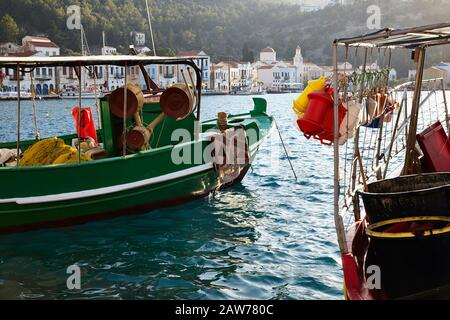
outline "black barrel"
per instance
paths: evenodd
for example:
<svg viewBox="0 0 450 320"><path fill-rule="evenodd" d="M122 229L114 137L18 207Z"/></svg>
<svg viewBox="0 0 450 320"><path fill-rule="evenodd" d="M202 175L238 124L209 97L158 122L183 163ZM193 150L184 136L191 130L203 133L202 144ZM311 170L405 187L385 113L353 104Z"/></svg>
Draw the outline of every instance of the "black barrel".
<svg viewBox="0 0 450 320"><path fill-rule="evenodd" d="M373 223L398 218L417 216L446 216L450 217L450 173L434 173L429 174L405 176L392 179L388 179L368 184L368 192L359 192L363 200L368 223Z"/></svg>
<svg viewBox="0 0 450 320"><path fill-rule="evenodd" d="M411 232L399 233L390 233L386 230L404 219L396 219L375 224L368 227L367 233L370 239L370 244L366 262L366 269L370 266L379 266L381 274L381 288L387 295L391 299L405 298L409 296L419 295L425 292L450 285L450 218L442 217L418 217L406 219L410 223L426 223L433 226L419 236Z"/></svg>

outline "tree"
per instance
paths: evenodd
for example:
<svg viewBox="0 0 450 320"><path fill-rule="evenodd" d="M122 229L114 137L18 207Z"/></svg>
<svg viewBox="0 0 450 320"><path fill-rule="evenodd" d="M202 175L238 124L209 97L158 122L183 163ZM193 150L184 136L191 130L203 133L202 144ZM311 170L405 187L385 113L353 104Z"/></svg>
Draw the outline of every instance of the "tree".
<svg viewBox="0 0 450 320"><path fill-rule="evenodd" d="M16 42L18 39L20 31L15 21L10 15L6 14L7 15L4 15L0 21L0 40L7 41Z"/></svg>
<svg viewBox="0 0 450 320"><path fill-rule="evenodd" d="M254 61L254 55L253 51L249 50L248 44L246 43L245 42L243 47L242 54L242 61L245 62L249 62L253 63Z"/></svg>

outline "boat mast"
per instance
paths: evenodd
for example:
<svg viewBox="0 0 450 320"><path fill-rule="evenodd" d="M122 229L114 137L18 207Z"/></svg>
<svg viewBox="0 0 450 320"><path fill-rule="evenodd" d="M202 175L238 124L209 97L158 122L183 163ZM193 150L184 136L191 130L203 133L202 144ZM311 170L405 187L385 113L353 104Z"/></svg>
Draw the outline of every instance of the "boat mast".
<svg viewBox="0 0 450 320"><path fill-rule="evenodd" d="M152 44L153 52L153 56L157 56L156 52L156 48L154 39L153 30L152 26L150 13L149 9L148 0L145 1L147 14L148 20L149 28ZM160 66L156 65L156 69L157 79L159 79L160 76L159 71L159 67ZM155 87L154 85L153 89L159 89L159 86L162 84L155 83ZM145 70L145 68L143 65L140 69ZM150 90L147 83L148 91L149 90ZM157 80L156 80L157 83L159 81ZM147 82L147 78L146 81Z"/></svg>
<svg viewBox="0 0 450 320"><path fill-rule="evenodd" d="M420 106L422 84L426 50L424 47L420 47L415 50L414 54L414 58L417 64L415 86L414 91L413 104L411 113L410 126L408 134L407 146L406 151L405 162L403 171L403 175L407 175L413 173L412 169L414 161L415 156L416 136L418 121L418 117Z"/></svg>
<svg viewBox="0 0 450 320"><path fill-rule="evenodd" d="M146 4L146 8L148 19L149 26L151 39L152 43L153 51L153 55L156 56L155 42L154 39L153 31L152 26L150 13L149 9L148 0L145 0Z"/></svg>

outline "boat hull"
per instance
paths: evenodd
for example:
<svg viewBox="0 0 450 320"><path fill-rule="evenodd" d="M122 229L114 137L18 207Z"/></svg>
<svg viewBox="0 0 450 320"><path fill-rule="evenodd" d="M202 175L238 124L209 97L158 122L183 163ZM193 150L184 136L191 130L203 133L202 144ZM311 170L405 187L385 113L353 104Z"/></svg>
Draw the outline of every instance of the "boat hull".
<svg viewBox="0 0 450 320"><path fill-rule="evenodd" d="M103 219L124 215L130 215L144 212L154 209L176 205L205 196L219 187L218 180L214 170L210 169L203 172L170 181L166 181L152 185L126 191L85 198L54 202L29 204L15 204L3 205L0 214L1 225L0 233L8 233L26 231L46 227L58 227L67 225L83 223L94 220Z"/></svg>
<svg viewBox="0 0 450 320"><path fill-rule="evenodd" d="M56 227L87 222L94 220L139 213L145 213L153 209L175 205L206 196L214 191L242 181L256 155L260 145L270 134L273 127L272 119L268 116L255 120L248 114L236 123L246 129L257 125L260 133L258 141L249 146L249 163L243 165L238 176L230 182L222 183L214 163L214 159L204 159L198 163L174 163L173 154L181 154L187 150L194 154L195 150L205 150L212 142L206 137L190 143L164 147L156 150L151 150L128 156L82 163L53 166L17 168L0 168L1 181L7 181L8 187L1 190L0 205L0 234L33 230L45 227ZM214 125L215 120L203 124L207 129Z"/></svg>

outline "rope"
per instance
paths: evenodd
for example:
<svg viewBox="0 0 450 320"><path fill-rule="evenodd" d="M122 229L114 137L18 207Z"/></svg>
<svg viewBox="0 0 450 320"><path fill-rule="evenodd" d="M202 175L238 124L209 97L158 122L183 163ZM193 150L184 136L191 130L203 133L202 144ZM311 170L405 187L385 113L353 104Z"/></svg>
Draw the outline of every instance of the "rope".
<svg viewBox="0 0 450 320"><path fill-rule="evenodd" d="M31 91L32 103L33 114L34 120L35 134L35 138L36 140L40 140L40 134L38 129L37 116L35 100L35 90L34 85L33 70L30 74Z"/></svg>
<svg viewBox="0 0 450 320"><path fill-rule="evenodd" d="M276 120L273 116L272 120L273 119L277 130L285 153L291 168L291 169L296 181L298 180L298 178L292 163L290 157L283 139Z"/></svg>

